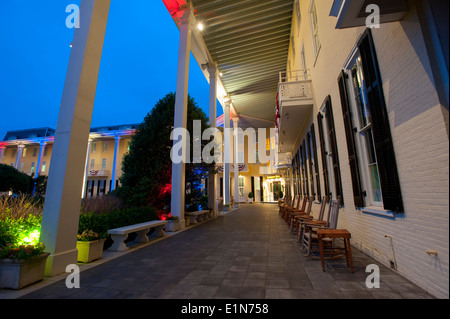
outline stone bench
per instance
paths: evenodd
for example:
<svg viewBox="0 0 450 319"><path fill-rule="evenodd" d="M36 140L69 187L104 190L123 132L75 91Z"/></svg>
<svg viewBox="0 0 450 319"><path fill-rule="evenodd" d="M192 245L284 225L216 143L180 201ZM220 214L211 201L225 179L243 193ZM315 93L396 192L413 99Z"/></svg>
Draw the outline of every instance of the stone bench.
<svg viewBox="0 0 450 319"><path fill-rule="evenodd" d="M112 246L107 250L114 251L118 251L123 252L129 249L124 242L127 238L130 233L136 232L137 236L135 242L140 243L146 243L150 240L147 235L151 228L155 229L154 237L165 237L166 233L164 232L164 228L167 222L168 221L157 220L152 221L108 230L108 233L113 241Z"/></svg>
<svg viewBox="0 0 450 319"><path fill-rule="evenodd" d="M190 224L196 224L205 220L209 219L209 215L210 211L208 210L204 210L200 211L192 212L185 213L185 215L190 217Z"/></svg>

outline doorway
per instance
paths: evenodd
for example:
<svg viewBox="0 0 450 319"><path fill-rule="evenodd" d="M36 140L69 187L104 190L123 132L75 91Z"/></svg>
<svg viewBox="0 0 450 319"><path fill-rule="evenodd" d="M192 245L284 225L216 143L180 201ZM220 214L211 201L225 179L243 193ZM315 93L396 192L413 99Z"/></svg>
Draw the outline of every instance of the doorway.
<svg viewBox="0 0 450 319"><path fill-rule="evenodd" d="M274 201L278 201L279 199L279 193L281 190L281 182L277 181L274 181L273 184L273 197Z"/></svg>

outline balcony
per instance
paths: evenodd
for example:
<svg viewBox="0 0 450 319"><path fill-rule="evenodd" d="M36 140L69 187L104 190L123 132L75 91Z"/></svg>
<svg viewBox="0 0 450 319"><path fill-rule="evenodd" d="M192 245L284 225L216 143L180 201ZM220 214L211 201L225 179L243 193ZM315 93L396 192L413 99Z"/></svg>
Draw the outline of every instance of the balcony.
<svg viewBox="0 0 450 319"><path fill-rule="evenodd" d="M93 167L89 167L88 173L88 177L109 177L110 175L110 170L104 169L103 167L99 166L95 166Z"/></svg>
<svg viewBox="0 0 450 319"><path fill-rule="evenodd" d="M292 160L291 159L292 156L290 152L285 152L287 153L278 153L278 161L275 166L276 169L279 170L287 169L291 167Z"/></svg>
<svg viewBox="0 0 450 319"><path fill-rule="evenodd" d="M280 153L292 152L298 136L307 122L313 107L313 91L312 82L310 78L308 70L297 70L299 71L280 72L278 91L278 105L279 105L277 121L278 129L278 149Z"/></svg>

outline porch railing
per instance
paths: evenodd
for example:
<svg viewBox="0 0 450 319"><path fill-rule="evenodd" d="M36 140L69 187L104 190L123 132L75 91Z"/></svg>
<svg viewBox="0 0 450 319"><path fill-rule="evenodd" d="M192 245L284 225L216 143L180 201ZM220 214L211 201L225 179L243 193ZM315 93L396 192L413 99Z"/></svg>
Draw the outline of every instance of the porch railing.
<svg viewBox="0 0 450 319"><path fill-rule="evenodd" d="M279 95L280 101L292 99L312 99L312 83L310 79L309 72L308 70L298 70L296 71L280 72L279 81Z"/></svg>

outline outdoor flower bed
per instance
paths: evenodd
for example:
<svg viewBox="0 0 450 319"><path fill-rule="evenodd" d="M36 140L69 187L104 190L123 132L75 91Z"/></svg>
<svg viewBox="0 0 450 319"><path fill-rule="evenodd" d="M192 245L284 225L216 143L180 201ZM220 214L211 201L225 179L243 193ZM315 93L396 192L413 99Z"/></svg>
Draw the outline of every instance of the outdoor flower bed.
<svg viewBox="0 0 450 319"><path fill-rule="evenodd" d="M43 202L30 196L0 197L0 288L19 289L43 279L44 277L46 259L49 255L45 250L44 245L39 242L43 208ZM116 228L159 219L158 215L153 208L136 208L122 209L115 207L113 211L109 211L108 207L100 212L98 211L80 214L77 241L77 248L79 252L78 261L83 262L90 262L101 258L103 250L108 248L112 242L107 233L108 229ZM131 235L128 242L134 239Z"/></svg>
<svg viewBox="0 0 450 319"><path fill-rule="evenodd" d="M96 233L91 230L86 230L77 236L78 262L88 263L96 260L102 258L103 248L106 238L102 238Z"/></svg>
<svg viewBox="0 0 450 319"><path fill-rule="evenodd" d="M39 242L41 221L42 219L40 207L35 208L38 204L30 199L16 198L1 198L0 205L0 288L4 288L19 289L41 280L44 279L45 263L49 253L44 252L45 246ZM20 205L23 210L20 210Z"/></svg>

